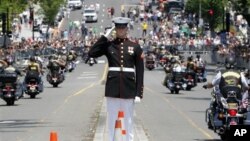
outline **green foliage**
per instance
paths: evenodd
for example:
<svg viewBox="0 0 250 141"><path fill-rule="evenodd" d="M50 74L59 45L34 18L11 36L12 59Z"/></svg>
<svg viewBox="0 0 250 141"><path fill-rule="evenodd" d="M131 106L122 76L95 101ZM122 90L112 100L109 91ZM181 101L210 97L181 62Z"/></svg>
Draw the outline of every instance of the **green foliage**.
<svg viewBox="0 0 250 141"><path fill-rule="evenodd" d="M18 14L24 11L27 6L28 2L27 4L27 0L0 0L0 13L8 11L7 10L8 7L11 13L13 13Z"/></svg>
<svg viewBox="0 0 250 141"><path fill-rule="evenodd" d="M250 25L250 12L249 14L250 10L249 12L250 8L250 0L228 0L231 2L233 9L237 11L238 14L242 14L245 19L247 20L249 25Z"/></svg>
<svg viewBox="0 0 250 141"><path fill-rule="evenodd" d="M188 0L185 7L185 11L188 13L196 13L194 14L199 15L199 5L201 2L201 17L203 18L204 22L206 22L210 24L210 28L213 30L215 28L221 23L222 23L224 8L224 1L222 0ZM209 13L209 10L213 10L213 14L212 17Z"/></svg>
<svg viewBox="0 0 250 141"><path fill-rule="evenodd" d="M41 7L43 11L43 13L45 16L45 18L49 25L53 25L54 24L54 20L59 10L59 9L61 6L65 1L63 0L40 0L39 2Z"/></svg>

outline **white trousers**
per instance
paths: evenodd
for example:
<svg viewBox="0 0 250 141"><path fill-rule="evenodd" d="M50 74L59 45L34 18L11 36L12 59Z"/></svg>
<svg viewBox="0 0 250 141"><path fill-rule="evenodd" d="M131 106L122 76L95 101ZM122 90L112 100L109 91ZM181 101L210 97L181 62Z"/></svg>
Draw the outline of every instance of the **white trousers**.
<svg viewBox="0 0 250 141"><path fill-rule="evenodd" d="M134 138L133 131L133 121L134 103L134 99L126 99L116 98L106 97L107 106L108 128L108 141L114 141L114 135L115 123L118 118L118 111L120 111L120 110L124 112L124 127L125 128L121 127L126 130L126 141L133 141L133 136Z"/></svg>

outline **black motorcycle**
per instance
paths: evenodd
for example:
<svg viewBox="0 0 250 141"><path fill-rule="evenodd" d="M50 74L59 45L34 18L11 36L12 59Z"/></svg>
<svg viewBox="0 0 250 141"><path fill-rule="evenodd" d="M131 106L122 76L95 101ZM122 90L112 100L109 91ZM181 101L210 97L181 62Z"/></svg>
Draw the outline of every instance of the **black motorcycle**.
<svg viewBox="0 0 250 141"><path fill-rule="evenodd" d="M170 91L172 95L173 93L178 94L179 94L179 91L184 89L185 85L184 87L183 78L183 73L181 72L173 72L172 75L172 79L168 80L166 86Z"/></svg>
<svg viewBox="0 0 250 141"><path fill-rule="evenodd" d="M184 77L185 89L189 91L194 87L195 87L195 82L194 78L195 80L194 74L195 76L194 72L190 71L188 71L184 74L186 75Z"/></svg>
<svg viewBox="0 0 250 141"><path fill-rule="evenodd" d="M52 70L51 72L47 74L47 78L46 76L48 82L52 85L54 86L52 87L58 87L58 85L64 81L64 76L61 72L60 70Z"/></svg>
<svg viewBox="0 0 250 141"><path fill-rule="evenodd" d="M22 92L22 88L18 88L21 90L17 90L17 83L16 85L17 80L17 76L14 74L1 74L0 77L1 88L0 89L0 96L7 104L8 105L14 105L15 101L19 99L18 98L16 94L16 93L21 92Z"/></svg>
<svg viewBox="0 0 250 141"><path fill-rule="evenodd" d="M217 96L213 91L212 94L212 101L209 108L206 111L206 121L208 125L208 128L212 130L218 134L221 138L223 140L228 140L229 138L229 131L231 126L238 125L250 124L249 122L250 120L249 112L244 114L240 113L241 90L239 87L233 86L226 86L221 89L222 97Z"/></svg>
<svg viewBox="0 0 250 141"><path fill-rule="evenodd" d="M206 82L207 80L208 79L204 77L205 69L205 67L201 66L202 67L197 67L195 72L197 76L197 82Z"/></svg>
<svg viewBox="0 0 250 141"><path fill-rule="evenodd" d="M145 67L149 70L153 70L155 67L155 61L151 60L146 60L146 62Z"/></svg>
<svg viewBox="0 0 250 141"><path fill-rule="evenodd" d="M29 94L30 98L35 98L36 96L37 95L43 91L43 86L42 82L39 81L41 81L38 74L34 72L28 72L25 79L24 87L24 91L28 96Z"/></svg>

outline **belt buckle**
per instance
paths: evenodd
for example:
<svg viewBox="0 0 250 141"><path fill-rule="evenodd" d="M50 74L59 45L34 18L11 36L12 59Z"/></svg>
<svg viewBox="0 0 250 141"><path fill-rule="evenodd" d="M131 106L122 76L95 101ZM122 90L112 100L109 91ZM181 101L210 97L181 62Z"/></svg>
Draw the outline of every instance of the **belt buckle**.
<svg viewBox="0 0 250 141"><path fill-rule="evenodd" d="M120 71L123 72L123 67L120 67Z"/></svg>

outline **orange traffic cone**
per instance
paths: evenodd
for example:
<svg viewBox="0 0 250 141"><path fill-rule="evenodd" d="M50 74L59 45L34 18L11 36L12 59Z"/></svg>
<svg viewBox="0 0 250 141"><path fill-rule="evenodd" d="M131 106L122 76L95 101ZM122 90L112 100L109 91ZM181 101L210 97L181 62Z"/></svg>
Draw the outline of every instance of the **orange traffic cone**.
<svg viewBox="0 0 250 141"><path fill-rule="evenodd" d="M121 125L122 127L121 122L121 120L116 120L115 128L114 135L114 141L123 141L122 132Z"/></svg>
<svg viewBox="0 0 250 141"><path fill-rule="evenodd" d="M123 111L119 111L118 114L118 120L121 120L122 134L123 141L126 141L126 133L124 119L124 112Z"/></svg>
<svg viewBox="0 0 250 141"><path fill-rule="evenodd" d="M57 137L57 133L53 131L50 133L50 141L58 141Z"/></svg>

